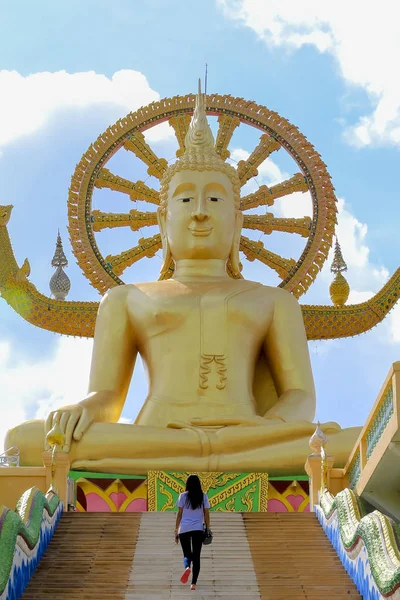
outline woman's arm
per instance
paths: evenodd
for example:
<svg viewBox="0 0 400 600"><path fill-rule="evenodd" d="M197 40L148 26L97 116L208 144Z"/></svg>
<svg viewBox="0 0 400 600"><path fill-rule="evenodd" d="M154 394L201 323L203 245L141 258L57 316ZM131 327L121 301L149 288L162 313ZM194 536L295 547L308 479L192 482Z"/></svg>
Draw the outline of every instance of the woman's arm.
<svg viewBox="0 0 400 600"><path fill-rule="evenodd" d="M207 529L210 529L210 512L209 508L204 508L204 521Z"/></svg>
<svg viewBox="0 0 400 600"><path fill-rule="evenodd" d="M176 519L175 530L175 540L177 544L178 542L178 532L182 517L183 509L184 508L179 507Z"/></svg>

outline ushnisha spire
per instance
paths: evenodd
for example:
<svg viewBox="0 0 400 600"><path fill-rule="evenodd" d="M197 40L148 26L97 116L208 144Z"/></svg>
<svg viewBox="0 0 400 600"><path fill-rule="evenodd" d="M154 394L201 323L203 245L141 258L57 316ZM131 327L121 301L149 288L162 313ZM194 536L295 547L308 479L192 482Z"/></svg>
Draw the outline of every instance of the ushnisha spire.
<svg viewBox="0 0 400 600"><path fill-rule="evenodd" d="M161 181L160 194L160 203L161 207L165 207L167 203L169 185L172 178L178 171L186 170L201 171L216 171L225 173L231 181L233 189L234 201L238 209L240 208L240 181L236 171L232 166L226 163L216 151L214 138L206 114L205 96L201 90L201 84L199 79L194 111L187 134L185 138L185 149L181 157L165 171L164 175Z"/></svg>
<svg viewBox="0 0 400 600"><path fill-rule="evenodd" d="M213 135L207 119L205 108L205 97L201 90L201 81L199 77L198 84L198 92L196 98L196 103L194 113L187 133L185 139L185 154L194 151L210 152L210 151L218 156L215 150L215 144Z"/></svg>

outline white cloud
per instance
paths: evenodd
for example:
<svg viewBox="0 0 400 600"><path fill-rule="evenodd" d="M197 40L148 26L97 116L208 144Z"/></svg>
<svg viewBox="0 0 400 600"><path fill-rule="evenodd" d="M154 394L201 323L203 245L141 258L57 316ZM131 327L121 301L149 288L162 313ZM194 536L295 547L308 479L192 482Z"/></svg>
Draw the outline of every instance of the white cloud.
<svg viewBox="0 0 400 600"><path fill-rule="evenodd" d="M132 419L130 418L124 417L120 417L119 421L117 422L125 424L130 424L132 423Z"/></svg>
<svg viewBox="0 0 400 600"><path fill-rule="evenodd" d="M265 160L264 160L258 168L258 174L257 178L252 178L242 189L242 196L257 189L260 185L264 183L270 186L274 185L288 178L290 176L280 169L278 165L269 157ZM235 167L240 160L247 160L251 153L242 148L236 148L231 151L230 159L233 161Z"/></svg>
<svg viewBox="0 0 400 600"><path fill-rule="evenodd" d="M288 218L288 217L299 218L306 216L312 216L312 202L309 192L294 192L293 194L277 199L273 207L268 208L268 212L273 212L276 216ZM270 156L258 167L258 176L249 180L241 190L241 196L254 192L262 185L266 185L270 187L290 178L290 174L282 170ZM251 155L248 151L242 148L237 148L231 151L231 158L235 165L241 160L245 160Z"/></svg>
<svg viewBox="0 0 400 600"><path fill-rule="evenodd" d="M367 244L367 238L368 228L366 224L359 221L350 211L344 199L338 198L338 220L336 231L348 269L345 276L349 283L351 289L347 304L355 304L365 302L377 293L384 285L391 274L385 266L374 263L370 255L370 250ZM397 305L386 318L378 336L382 343L400 343L400 305ZM333 247L330 255L321 272L321 279L326 281L326 286L333 279L329 269L333 259Z"/></svg>
<svg viewBox="0 0 400 600"><path fill-rule="evenodd" d="M315 46L320 52L329 52L336 58L342 76L349 84L361 87L369 95L373 109L371 113L362 116L359 121L348 128L346 135L349 142L361 146L372 144L391 144L400 145L400 80L395 73L400 53L400 4L392 0L383 0L378 5L361 0L328 2L317 0L268 0L216 0L227 16L245 24L269 45L282 46L295 50L306 44Z"/></svg>
<svg viewBox="0 0 400 600"><path fill-rule="evenodd" d="M159 94L151 88L145 76L139 72L132 70L122 70L115 73L111 78L93 71L69 74L65 71L53 72L42 72L24 76L17 72L2 70L0 74L0 104L0 147L22 136L33 133L40 129L52 115L63 109L74 108L80 109L97 105L116 106L121 117L151 102L159 99ZM145 133L149 140L156 141L173 135L172 129L165 123Z"/></svg>
<svg viewBox="0 0 400 600"><path fill-rule="evenodd" d="M360 222L351 212L344 199L338 198L338 222L336 228L336 232L342 251L343 255L348 267L348 271L346 275L352 290L349 302L354 303L363 302L373 295L382 287L389 277L389 272L384 265L376 265L370 258L370 250L367 244L367 237L368 229L367 224ZM322 277L326 279L331 279L331 275L329 270L333 257L333 247L329 258L322 271Z"/></svg>
<svg viewBox="0 0 400 600"><path fill-rule="evenodd" d="M0 388L1 392L0 409L1 416L0 427L0 450L7 430L29 418L44 418L50 411L63 405L74 404L85 397L87 390L92 344L92 340L69 338L65 337L57 340L56 346L52 357L29 362L25 360L11 360L16 354L9 342L5 341L0 343Z"/></svg>
<svg viewBox="0 0 400 600"><path fill-rule="evenodd" d="M350 285L351 290L347 304L355 304L365 302L381 289L388 279L390 274L387 268L383 265L377 265L370 259L370 250L367 244L368 227L354 216L343 198L338 198L338 220L336 231L348 269L345 275ZM307 215L312 216L312 205L310 193L295 192L276 201L273 207L267 208L277 216L299 218ZM260 165L257 180L252 179L242 189L242 195L256 191L260 185L265 184L270 186L289 178L289 174L281 170L271 157ZM386 320L383 334L387 343L400 343L400 306L396 306ZM326 291L332 278L330 268L333 258L333 246L330 255L321 272L320 278ZM247 159L250 153L242 148L235 148L230 155L234 163ZM324 303L326 299L319 300Z"/></svg>
<svg viewBox="0 0 400 600"><path fill-rule="evenodd" d="M390 340L392 343L396 343L400 344L400 305L398 304L392 311L389 318L390 320Z"/></svg>
<svg viewBox="0 0 400 600"><path fill-rule="evenodd" d="M295 192L290 195L282 197L275 202L277 216L280 216L286 218L300 218L306 216L312 216L313 213L312 208L312 202L310 193L308 192Z"/></svg>

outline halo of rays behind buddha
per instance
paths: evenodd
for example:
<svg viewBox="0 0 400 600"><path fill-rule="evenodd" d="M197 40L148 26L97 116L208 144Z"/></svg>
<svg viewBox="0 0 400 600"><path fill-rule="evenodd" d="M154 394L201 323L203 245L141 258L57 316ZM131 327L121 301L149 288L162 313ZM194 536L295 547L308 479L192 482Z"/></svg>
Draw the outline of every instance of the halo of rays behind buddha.
<svg viewBox="0 0 400 600"><path fill-rule="evenodd" d="M161 182L161 192L141 181L132 181L114 174L106 167L102 168L95 182L95 187L124 193L133 201L143 201L157 208L163 201L163 181L168 181L178 168L201 168L204 161L215 170L222 170L232 179L234 190L241 188L258 175L258 169L265 160L281 148L280 143L268 134L262 134L257 145L246 160L240 160L235 169L226 162L230 157L229 145L240 122L238 118L222 114L218 115L218 129L215 141L206 116L204 97L199 89L194 113L175 116L169 119L169 125L173 128L178 145L176 162L169 166L167 160L156 155L141 132L135 133L124 144L125 150L132 153L146 165L149 178L153 176ZM306 192L309 188L304 175L299 172L286 180L273 186L262 185L254 192L241 196L237 191L236 200L243 212L262 207L267 211L263 214L245 214L243 228L267 235L277 232L296 234L307 239L312 227L312 217L291 218L275 217L268 209L278 199L296 192ZM107 229L126 227L141 233L144 228L157 226L157 211L142 211L135 208L126 213L109 213L94 208L91 212L91 224L93 232L101 232ZM257 260L274 270L281 280L286 279L296 264L296 260L281 256L266 248L263 242L241 235L240 250L249 261ZM109 254L105 259L116 275L121 276L126 269L145 256L151 259L161 248L161 238L159 233L150 237L140 237L137 245L118 254ZM173 275L174 266L172 261L165 278ZM227 272L233 276L228 263Z"/></svg>

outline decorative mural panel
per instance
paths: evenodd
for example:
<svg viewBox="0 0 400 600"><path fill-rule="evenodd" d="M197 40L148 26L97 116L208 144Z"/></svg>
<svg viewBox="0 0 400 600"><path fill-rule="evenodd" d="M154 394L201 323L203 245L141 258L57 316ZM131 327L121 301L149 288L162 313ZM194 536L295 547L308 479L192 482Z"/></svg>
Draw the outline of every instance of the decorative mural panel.
<svg viewBox="0 0 400 600"><path fill-rule="evenodd" d="M86 478L82 477L76 480L77 490L77 496L76 509L80 512L140 512L147 511L147 480L145 477L132 479L106 478Z"/></svg>
<svg viewBox="0 0 400 600"><path fill-rule="evenodd" d="M173 510L169 505L174 506L179 493L184 490L185 481L189 473L173 474L163 474L163 478L157 478L157 472L149 473L149 483L147 477L125 478L110 474L105 477L87 477L85 472L79 473L74 472L77 488L76 510L80 512L142 512L153 510L152 506L157 506L156 510ZM267 474L244 474L204 473L203 478L203 488L210 497L212 510L245 512L249 510L257 512L309 512L309 480L290 478L268 480ZM157 482L158 488L158 501L153 492ZM168 476L167 483L163 480ZM148 509L148 495L150 507ZM235 485L239 491L235 491Z"/></svg>
<svg viewBox="0 0 400 600"><path fill-rule="evenodd" d="M211 511L248 512L266 512L268 500L268 475L264 473L208 473L197 473L202 483L203 491L208 494ZM174 511L179 494L185 491L185 484L190 472L170 473L159 471L154 471L148 473L148 511Z"/></svg>
<svg viewBox="0 0 400 600"><path fill-rule="evenodd" d="M309 480L275 480L269 481L268 500L268 512L309 512L310 508L309 489Z"/></svg>

